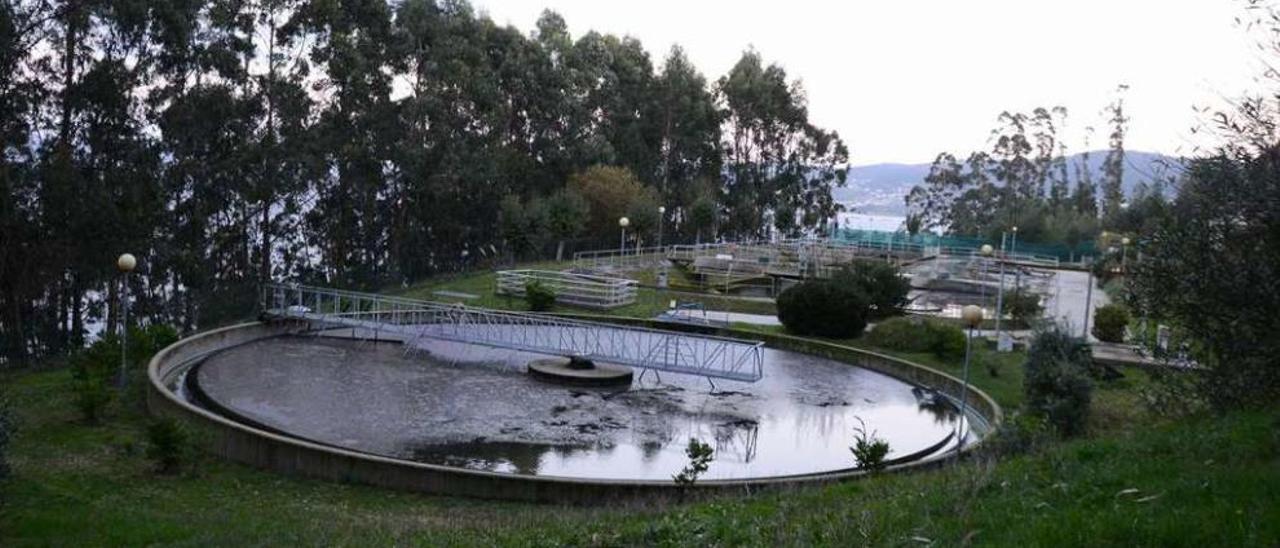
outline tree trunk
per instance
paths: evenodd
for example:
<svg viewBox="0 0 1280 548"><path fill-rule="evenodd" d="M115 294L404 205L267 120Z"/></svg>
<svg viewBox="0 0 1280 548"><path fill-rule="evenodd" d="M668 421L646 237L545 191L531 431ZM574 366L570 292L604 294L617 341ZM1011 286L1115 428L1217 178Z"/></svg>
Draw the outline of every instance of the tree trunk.
<svg viewBox="0 0 1280 548"><path fill-rule="evenodd" d="M262 211L260 223L261 241L261 246L260 271L259 278L261 282L268 282L272 280L271 263L271 236L269 210L270 204L269 200L264 200L262 207Z"/></svg>
<svg viewBox="0 0 1280 548"><path fill-rule="evenodd" d="M77 349L83 346L84 335L83 312L83 291L81 282L79 276L76 276L72 289L71 303L72 307L72 322L70 342L73 348Z"/></svg>
<svg viewBox="0 0 1280 548"><path fill-rule="evenodd" d="M120 293L118 289L119 282L112 280L107 285L107 293L106 305L107 311L104 328L104 334L109 333L116 333L117 325L119 295Z"/></svg>

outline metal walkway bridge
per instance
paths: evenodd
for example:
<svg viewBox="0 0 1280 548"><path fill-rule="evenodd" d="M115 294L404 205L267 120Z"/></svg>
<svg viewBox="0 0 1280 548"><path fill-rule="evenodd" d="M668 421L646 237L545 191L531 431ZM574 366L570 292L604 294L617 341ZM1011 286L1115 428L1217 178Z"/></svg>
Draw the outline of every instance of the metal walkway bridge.
<svg viewBox="0 0 1280 548"><path fill-rule="evenodd" d="M560 356L580 355L595 360L646 369L749 382L760 380L763 374L763 343L733 339L561 318L548 315L501 311L373 294L298 285L272 283L261 286L261 309L269 317L304 320L321 327L347 327L404 337L406 344L415 345L425 339L431 339Z"/></svg>

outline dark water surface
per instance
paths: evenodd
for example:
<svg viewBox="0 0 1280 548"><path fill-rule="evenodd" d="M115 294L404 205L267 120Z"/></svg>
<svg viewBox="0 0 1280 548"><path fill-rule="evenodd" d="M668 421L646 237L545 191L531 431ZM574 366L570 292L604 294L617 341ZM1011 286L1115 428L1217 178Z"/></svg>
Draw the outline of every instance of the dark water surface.
<svg viewBox="0 0 1280 548"><path fill-rule="evenodd" d="M198 382L214 401L254 421L308 439L370 453L482 470L567 477L668 480L688 462L683 451L692 436L713 445L716 458L703 478L739 478L799 474L846 469L855 465L849 450L859 418L891 444L890 459L936 445L956 428L956 415L946 407L923 405L911 385L878 373L826 359L776 349L765 349L764 379L755 383L717 381L715 393L703 377L649 372L628 391L574 388L542 383L524 374L524 364L538 355L434 341L425 350L407 353L403 345L320 338L289 337L261 341L221 352L208 359L198 371Z"/></svg>

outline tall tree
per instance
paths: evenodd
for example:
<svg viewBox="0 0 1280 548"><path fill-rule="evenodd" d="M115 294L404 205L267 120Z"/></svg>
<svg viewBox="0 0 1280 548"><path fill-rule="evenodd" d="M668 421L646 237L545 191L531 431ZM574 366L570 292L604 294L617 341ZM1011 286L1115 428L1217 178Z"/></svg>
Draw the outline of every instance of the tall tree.
<svg viewBox="0 0 1280 548"><path fill-rule="evenodd" d="M40 341L46 338L32 313L43 287L49 257L40 225L39 182L36 176L37 144L32 138L39 122L36 116L47 93L30 52L49 43L45 40L51 35L50 20L56 13L53 5L44 1L6 2L0 5L0 362L24 362L37 351Z"/></svg>
<svg viewBox="0 0 1280 548"><path fill-rule="evenodd" d="M368 286L387 279L388 249L385 183L394 134L395 112L391 97L391 79L387 69L392 30L390 5L380 0L342 0L304 4L297 12L293 32L306 32L316 41L310 56L313 64L323 69L323 74L313 85L323 106L314 135L323 152L322 156L326 171L316 185L317 202L308 216L318 243L326 249L323 271L329 282L345 285Z"/></svg>
<svg viewBox="0 0 1280 548"><path fill-rule="evenodd" d="M705 194L699 181L718 180L721 174L720 135L720 115L704 78L691 63L681 48L673 46L666 59L657 81L657 108L655 114L662 134L659 144L658 187L661 201L678 230L697 233L710 229L710 223L692 223L690 207Z"/></svg>
<svg viewBox="0 0 1280 548"><path fill-rule="evenodd" d="M841 207L832 199L832 188L844 185L847 175L848 150L836 132L822 130L809 122L805 94L798 82L788 82L786 72L777 65L764 65L760 55L749 49L716 85L716 95L724 121L722 145L725 155L726 172L722 200L727 210L726 229L731 235L739 237L764 237L774 230L785 236L796 236L807 230L813 230L835 216Z"/></svg>
<svg viewBox="0 0 1280 548"><path fill-rule="evenodd" d="M1124 199L1123 184L1125 156L1124 141L1127 130L1128 119L1124 111L1124 92L1128 90L1128 85L1120 85L1117 90L1115 99L1106 107L1105 112L1110 129L1108 141L1109 146L1107 154L1103 161L1101 186L1103 219L1109 221L1119 215Z"/></svg>

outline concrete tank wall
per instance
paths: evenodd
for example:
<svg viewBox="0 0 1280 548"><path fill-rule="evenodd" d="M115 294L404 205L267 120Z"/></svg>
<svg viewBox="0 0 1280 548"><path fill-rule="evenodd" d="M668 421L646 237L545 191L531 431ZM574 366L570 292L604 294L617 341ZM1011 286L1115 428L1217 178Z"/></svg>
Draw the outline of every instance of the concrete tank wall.
<svg viewBox="0 0 1280 548"><path fill-rule="evenodd" d="M148 408L153 415L173 417L187 425L198 445L224 458L274 472L428 493L498 499L566 503L594 503L641 498L680 497L680 488L672 482L652 481L597 480L515 475L463 469L388 458L326 446L268 432L229 420L185 401L168 387L193 364L219 350L304 329L305 325L294 322L253 322L197 333L162 350L149 362ZM719 329L718 334L761 340L779 348L799 351L847 361L915 383L942 389L958 397L961 387L960 381L944 373L895 358L840 345L780 335L761 334ZM855 479L865 475L862 471L851 470L832 473L745 480L707 480L696 483L693 495L753 493L760 490ZM985 394L971 387L968 398L973 408L993 426L1001 421L1001 409ZM892 470L920 469L944 462L949 456L935 456L929 459L888 467ZM648 323L642 319L624 323Z"/></svg>

